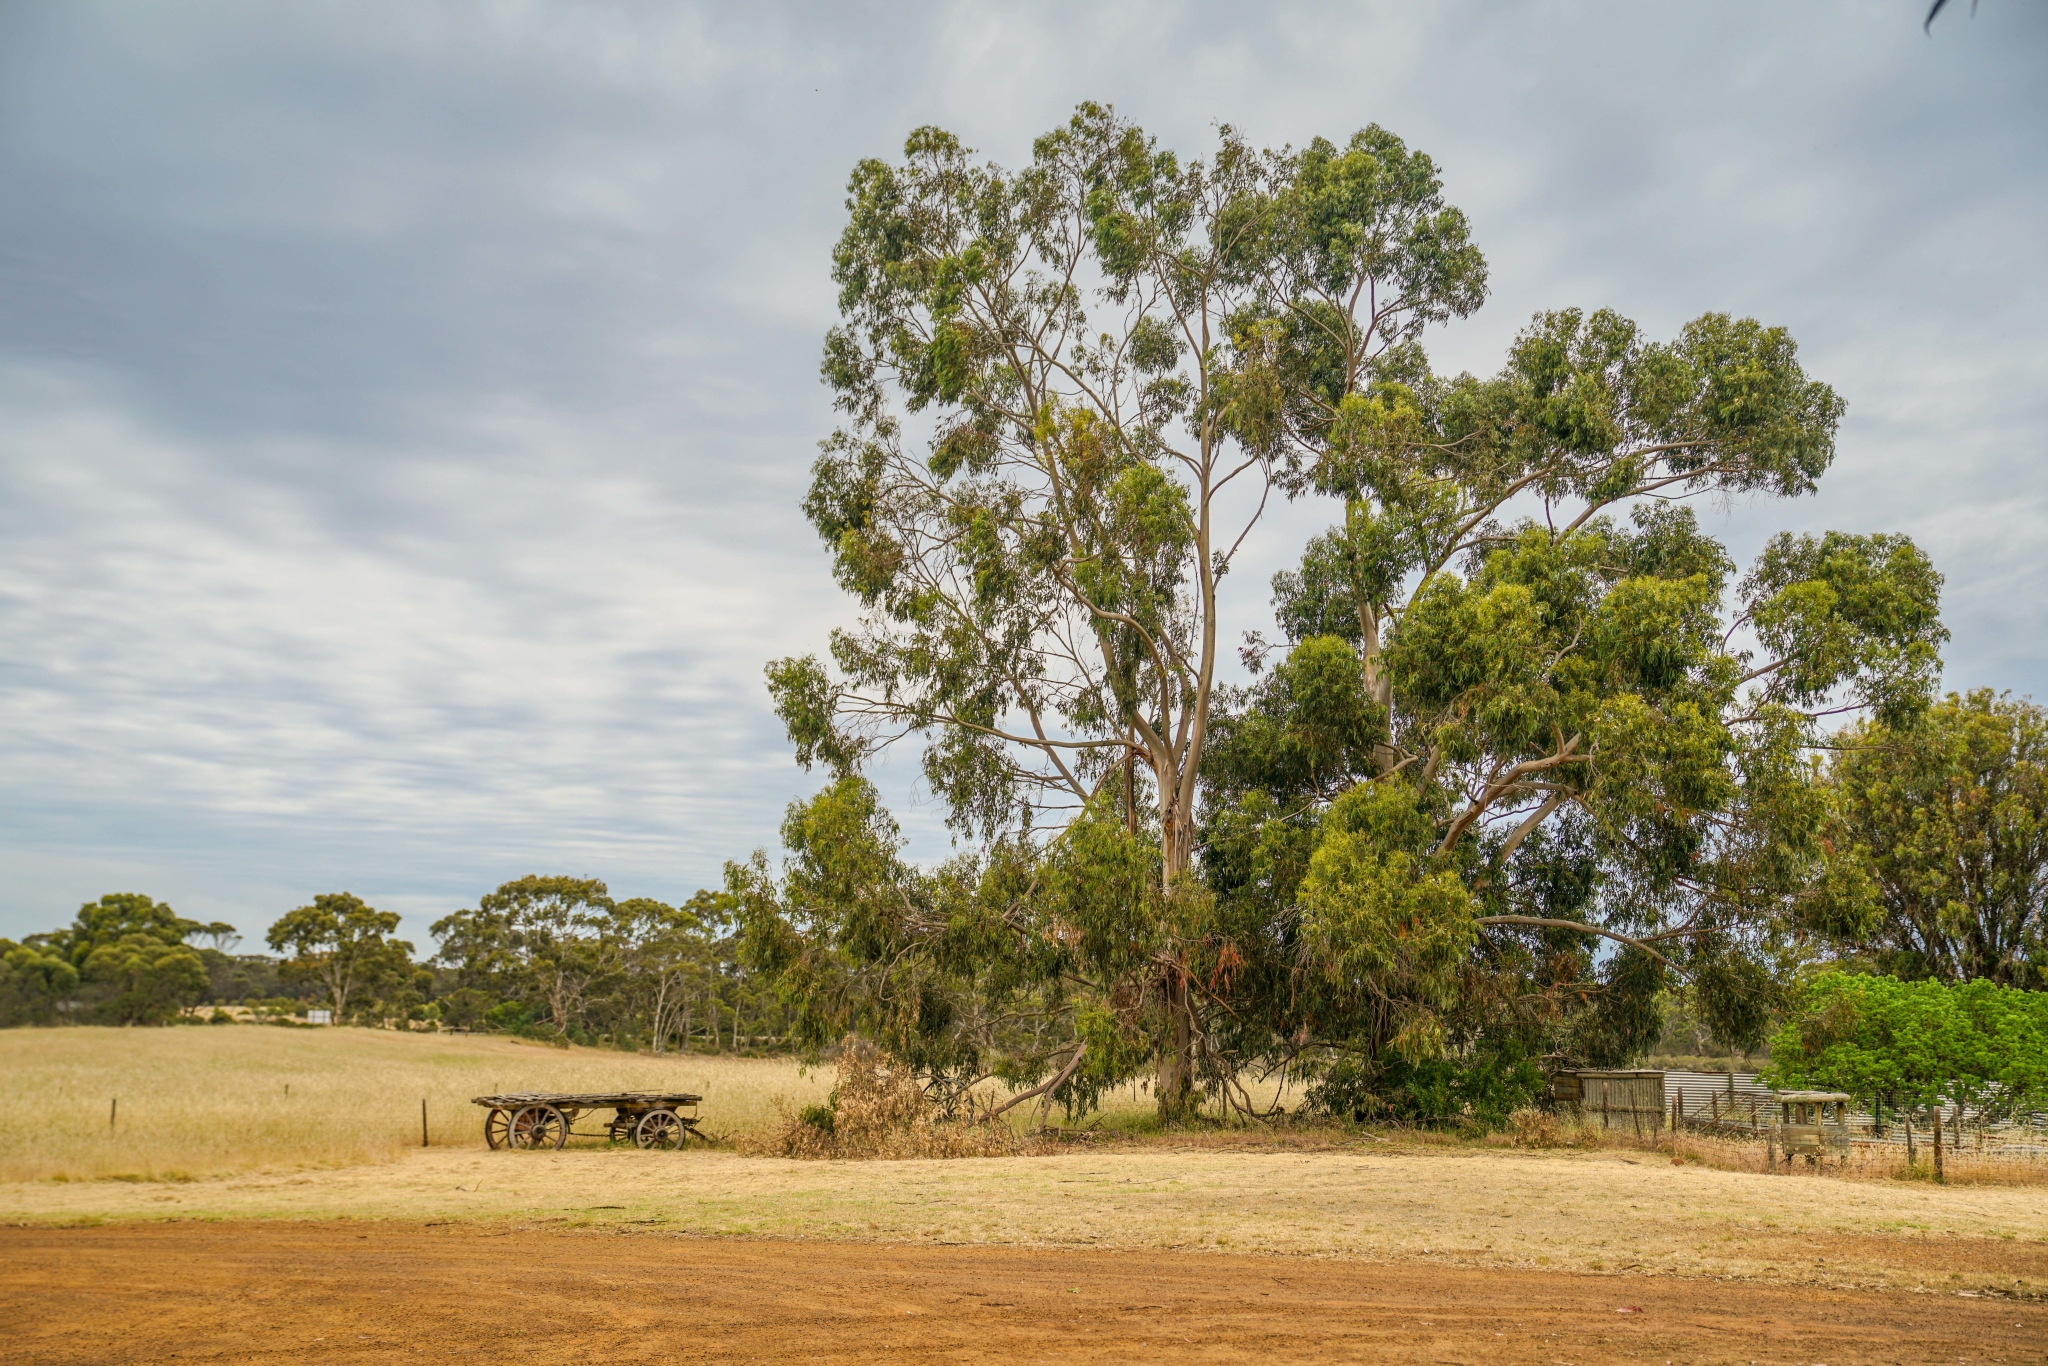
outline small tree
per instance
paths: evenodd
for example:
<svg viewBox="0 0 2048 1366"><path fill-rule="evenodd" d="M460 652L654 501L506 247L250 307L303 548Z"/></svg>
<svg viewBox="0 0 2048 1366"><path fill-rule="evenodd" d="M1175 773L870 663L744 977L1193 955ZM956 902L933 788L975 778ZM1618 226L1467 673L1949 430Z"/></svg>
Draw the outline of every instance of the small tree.
<svg viewBox="0 0 2048 1366"><path fill-rule="evenodd" d="M210 981L200 954L182 943L169 943L148 934L132 934L97 946L87 955L82 975L85 981L105 985L111 992L102 1009L117 1024L160 1024L176 1015L184 1007L203 999Z"/></svg>
<svg viewBox="0 0 2048 1366"><path fill-rule="evenodd" d="M1984 979L1955 987L1931 980L1905 982L1886 976L1829 971L1806 986L1790 1019L1772 1041L1772 1063L1764 1077L1771 1086L1823 1086L1859 1095L1881 1094L1913 1107L1966 1099L2010 1112L2048 1099L2048 994L2005 988Z"/></svg>
<svg viewBox="0 0 2048 1366"><path fill-rule="evenodd" d="M78 969L47 943L32 942L19 944L0 939L0 1027L53 1022L57 1003L74 991L80 980Z"/></svg>
<svg viewBox="0 0 2048 1366"><path fill-rule="evenodd" d="M266 937L271 948L287 955L291 974L317 984L330 1002L337 1022L346 1018L350 1003L406 977L411 965L412 944L388 938L401 922L398 914L378 911L348 892L317 895L312 904L293 910L271 926Z"/></svg>

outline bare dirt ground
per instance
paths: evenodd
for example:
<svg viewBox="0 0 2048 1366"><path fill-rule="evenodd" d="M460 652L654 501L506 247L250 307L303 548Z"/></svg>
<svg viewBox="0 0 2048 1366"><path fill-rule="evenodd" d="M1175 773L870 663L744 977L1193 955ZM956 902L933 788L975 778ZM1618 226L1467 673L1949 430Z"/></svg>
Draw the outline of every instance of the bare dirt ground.
<svg viewBox="0 0 2048 1366"><path fill-rule="evenodd" d="M557 1361L1050 1362L1121 1360L1478 1363L1728 1362L1732 1363L2037 1362L2048 1360L2048 1305L1951 1294L1851 1291L1633 1275L1599 1275L1232 1254L873 1245L695 1237L670 1233L343 1222L173 1223L0 1229L0 1362L374 1362L519 1358Z"/></svg>

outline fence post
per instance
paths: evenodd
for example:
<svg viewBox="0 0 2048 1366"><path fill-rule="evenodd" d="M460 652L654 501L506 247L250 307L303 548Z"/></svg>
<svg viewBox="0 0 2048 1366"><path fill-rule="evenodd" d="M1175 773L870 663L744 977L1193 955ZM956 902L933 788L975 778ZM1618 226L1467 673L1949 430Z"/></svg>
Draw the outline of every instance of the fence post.
<svg viewBox="0 0 2048 1366"><path fill-rule="evenodd" d="M1914 1128L1910 1111L1901 1107L1901 1118L1905 1136L1909 1170L1917 1164L1917 1154L1916 1150Z"/></svg>
<svg viewBox="0 0 2048 1366"><path fill-rule="evenodd" d="M1945 1183L1942 1135L1942 1107L1938 1104L1934 1107L1933 1120L1933 1160L1934 1178L1937 1183Z"/></svg>
<svg viewBox="0 0 2048 1366"><path fill-rule="evenodd" d="M429 1147L429 1137L427 1107L427 1099L423 1097L421 1103L421 1120L422 1148Z"/></svg>
<svg viewBox="0 0 2048 1366"><path fill-rule="evenodd" d="M118 1108L118 1097L113 1097L110 1101L110 1111L109 1124L110 1130L115 1128Z"/></svg>

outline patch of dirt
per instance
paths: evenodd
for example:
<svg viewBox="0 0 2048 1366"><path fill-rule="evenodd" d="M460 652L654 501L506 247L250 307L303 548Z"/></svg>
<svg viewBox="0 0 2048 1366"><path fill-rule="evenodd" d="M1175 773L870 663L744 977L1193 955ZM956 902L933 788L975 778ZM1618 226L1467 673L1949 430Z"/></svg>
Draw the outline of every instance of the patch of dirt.
<svg viewBox="0 0 2048 1366"><path fill-rule="evenodd" d="M1620 1362L2040 1362L2048 1358L2048 1304L1946 1294L1873 1293L1669 1277L1605 1276L1287 1257L702 1239L665 1234L338 1222L326 1223L184 1223L0 1230L0 1362L394 1362L453 1358L618 1361L1093 1361L1166 1356L1190 1361L1583 1363ZM1994 1240L1908 1240L1934 1271L1942 1250L1967 1259Z"/></svg>

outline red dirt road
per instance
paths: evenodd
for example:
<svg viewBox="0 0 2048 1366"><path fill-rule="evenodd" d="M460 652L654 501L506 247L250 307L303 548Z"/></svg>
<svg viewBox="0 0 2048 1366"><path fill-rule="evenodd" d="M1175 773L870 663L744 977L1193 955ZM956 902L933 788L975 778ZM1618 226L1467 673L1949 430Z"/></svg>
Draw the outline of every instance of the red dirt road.
<svg viewBox="0 0 2048 1366"><path fill-rule="evenodd" d="M1510 1363L1693 1362L1790 1363L2048 1362L2048 1304L1934 1294L1895 1295L1670 1278L1574 1275L1265 1257L809 1243L381 1224L174 1223L0 1230L0 1362L401 1362L456 1359L616 1362L1068 1362L1173 1358L1181 1361Z"/></svg>

